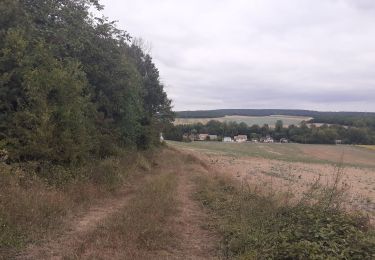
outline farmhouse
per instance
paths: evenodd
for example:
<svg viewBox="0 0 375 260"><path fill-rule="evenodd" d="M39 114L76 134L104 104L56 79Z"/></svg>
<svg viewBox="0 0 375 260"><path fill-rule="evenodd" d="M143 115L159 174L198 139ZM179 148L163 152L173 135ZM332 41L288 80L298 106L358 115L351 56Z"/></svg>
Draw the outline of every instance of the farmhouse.
<svg viewBox="0 0 375 260"><path fill-rule="evenodd" d="M216 135L209 135L209 140L214 141L218 140L218 136Z"/></svg>
<svg viewBox="0 0 375 260"><path fill-rule="evenodd" d="M272 137L268 136L264 137L266 138L262 137L260 141L263 143L274 143L274 139Z"/></svg>
<svg viewBox="0 0 375 260"><path fill-rule="evenodd" d="M198 137L199 142L200 141L204 141L208 139L209 135L207 134L199 134Z"/></svg>
<svg viewBox="0 0 375 260"><path fill-rule="evenodd" d="M342 144L344 142L341 140L335 140L335 144L338 145L338 144Z"/></svg>
<svg viewBox="0 0 375 260"><path fill-rule="evenodd" d="M223 140L223 142L233 142L232 138L230 137L224 137Z"/></svg>
<svg viewBox="0 0 375 260"><path fill-rule="evenodd" d="M247 135L237 135L239 136L235 136L234 139L236 142L246 142L247 140Z"/></svg>
<svg viewBox="0 0 375 260"><path fill-rule="evenodd" d="M284 138L281 138L280 141L280 143L288 143L289 142L288 139Z"/></svg>

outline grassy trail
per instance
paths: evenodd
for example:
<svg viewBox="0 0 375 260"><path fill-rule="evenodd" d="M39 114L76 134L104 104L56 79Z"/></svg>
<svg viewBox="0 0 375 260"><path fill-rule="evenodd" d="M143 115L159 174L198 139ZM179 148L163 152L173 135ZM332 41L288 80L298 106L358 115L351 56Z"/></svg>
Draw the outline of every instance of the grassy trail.
<svg viewBox="0 0 375 260"><path fill-rule="evenodd" d="M119 197L103 200L91 208L82 212L68 223L63 232L31 246L19 255L17 259L218 259L217 254L219 241L215 233L203 227L208 221L208 216L202 209L197 201L193 199L193 194L197 191L191 174L206 171L191 157L171 149L164 149L157 157L152 168L144 173L143 177L136 180Z"/></svg>

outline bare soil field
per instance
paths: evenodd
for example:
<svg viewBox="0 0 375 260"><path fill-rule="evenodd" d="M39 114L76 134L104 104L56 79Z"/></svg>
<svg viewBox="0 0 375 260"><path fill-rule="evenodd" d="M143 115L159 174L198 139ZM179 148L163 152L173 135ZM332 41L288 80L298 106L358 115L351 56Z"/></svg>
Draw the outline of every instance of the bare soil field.
<svg viewBox="0 0 375 260"><path fill-rule="evenodd" d="M280 144L269 145L265 144L240 144L198 143L190 143L192 144L171 143L171 145L177 146L209 163L215 170L234 176L240 180L276 192L292 192L295 196L299 196L318 180L321 184L333 182L338 172L341 176L340 184L347 188L348 194L346 200L348 208L365 212L371 218L373 223L375 219L375 155L373 151L351 146L308 145Z"/></svg>

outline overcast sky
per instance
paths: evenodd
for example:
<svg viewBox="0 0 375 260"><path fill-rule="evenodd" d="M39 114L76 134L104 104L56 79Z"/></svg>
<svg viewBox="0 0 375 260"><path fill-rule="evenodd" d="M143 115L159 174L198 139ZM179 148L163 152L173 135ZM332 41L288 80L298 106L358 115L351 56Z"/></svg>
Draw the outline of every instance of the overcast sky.
<svg viewBox="0 0 375 260"><path fill-rule="evenodd" d="M133 36L142 38L151 45L151 52L169 96L173 101L175 110L187 110L229 108L288 108L339 111L375 111L375 0L188 0L101 0L105 7L104 14L114 20L118 20L118 27L127 31Z"/></svg>

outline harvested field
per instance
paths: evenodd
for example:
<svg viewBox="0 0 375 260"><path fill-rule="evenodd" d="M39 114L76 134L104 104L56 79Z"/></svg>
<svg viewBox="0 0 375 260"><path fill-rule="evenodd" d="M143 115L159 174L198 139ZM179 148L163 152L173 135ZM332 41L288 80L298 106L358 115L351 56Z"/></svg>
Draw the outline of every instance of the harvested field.
<svg viewBox="0 0 375 260"><path fill-rule="evenodd" d="M356 146L348 145L320 145L298 144L293 143L287 144L282 144L276 143L272 144L258 143L234 143L212 142L195 142L191 143L173 142L168 142L174 146L187 149L204 151L207 153L212 153L240 157L252 157L272 159L293 162L316 163L331 164L335 164L339 163L348 166L367 168L375 168L375 151Z"/></svg>
<svg viewBox="0 0 375 260"><path fill-rule="evenodd" d="M373 222L375 218L375 152L352 146L307 145L289 144L228 144L209 142L198 142L186 144L172 142L171 144L199 157L218 171L231 175L246 182L264 187L271 191L291 192L296 196L302 195L318 179L321 184L332 183L338 172L341 174L340 185L348 189L347 207L353 210L357 210L367 213Z"/></svg>
<svg viewBox="0 0 375 260"><path fill-rule="evenodd" d="M366 149L375 150L375 145L358 145L358 147L361 147Z"/></svg>

